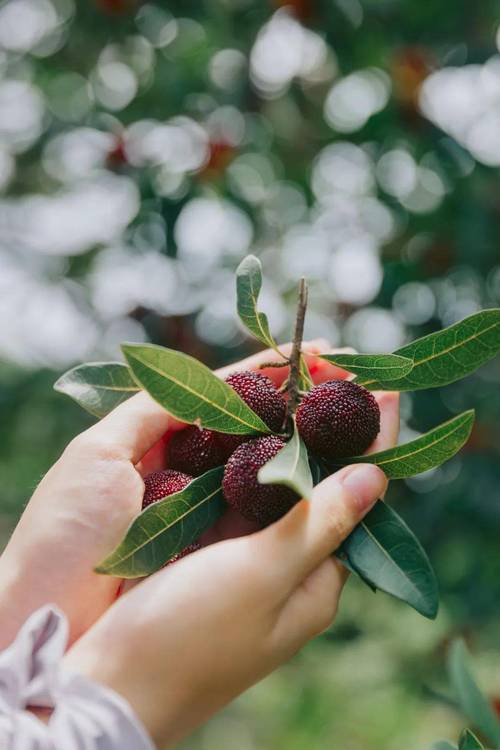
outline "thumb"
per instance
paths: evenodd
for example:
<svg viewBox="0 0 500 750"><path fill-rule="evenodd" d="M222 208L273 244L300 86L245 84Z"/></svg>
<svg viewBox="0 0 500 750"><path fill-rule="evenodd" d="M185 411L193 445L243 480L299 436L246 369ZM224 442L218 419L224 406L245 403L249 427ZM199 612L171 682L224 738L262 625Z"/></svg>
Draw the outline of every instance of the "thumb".
<svg viewBox="0 0 500 750"><path fill-rule="evenodd" d="M345 467L338 472L328 477L314 488L311 501L302 500L281 520L262 532L261 549L265 554L266 541L269 545L269 554L283 562L282 568L288 579L287 583L293 588L337 549L383 494L387 486L387 478L380 468L371 464L359 464Z"/></svg>

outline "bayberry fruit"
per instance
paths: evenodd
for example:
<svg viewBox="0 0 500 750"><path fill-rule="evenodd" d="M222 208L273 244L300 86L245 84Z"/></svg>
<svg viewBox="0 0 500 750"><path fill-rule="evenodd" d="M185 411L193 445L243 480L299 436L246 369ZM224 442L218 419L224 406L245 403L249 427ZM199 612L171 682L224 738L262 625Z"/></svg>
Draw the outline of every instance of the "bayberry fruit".
<svg viewBox="0 0 500 750"><path fill-rule="evenodd" d="M251 371L234 372L226 378L226 382L235 390L242 399L262 420L273 432L281 431L285 419L286 409L286 402L270 378L262 374ZM227 460L237 447L250 439L245 435L235 435L219 433L219 442Z"/></svg>
<svg viewBox="0 0 500 750"><path fill-rule="evenodd" d="M219 441L220 434L206 429L201 429L196 426L189 426L175 433L167 445L167 465L179 471L198 476L224 463L227 457L226 453Z"/></svg>
<svg viewBox="0 0 500 750"><path fill-rule="evenodd" d="M182 551L181 551L175 555L166 563L164 567L174 563L183 558L200 549L201 549L201 545L197 542L195 542L185 547Z"/></svg>
<svg viewBox="0 0 500 750"><path fill-rule="evenodd" d="M193 477L189 475L175 470L168 469L161 471L156 471L151 473L145 477L144 482L145 488L142 505L143 509L155 502L165 497L180 491L183 489L192 481Z"/></svg>
<svg viewBox="0 0 500 750"><path fill-rule="evenodd" d="M257 475L260 468L283 448L285 441L277 436L266 436L243 443L233 453L226 464L223 481L223 487L224 495L229 505L237 510L246 518L265 526L275 521L285 514L298 501L299 496L291 489L282 485L265 485L258 482Z"/></svg>
<svg viewBox="0 0 500 750"><path fill-rule="evenodd" d="M296 411L296 423L300 435L311 452L322 458L334 459L363 454L376 437L380 429L380 411L373 394L361 386L347 380L332 380L316 386L304 396Z"/></svg>

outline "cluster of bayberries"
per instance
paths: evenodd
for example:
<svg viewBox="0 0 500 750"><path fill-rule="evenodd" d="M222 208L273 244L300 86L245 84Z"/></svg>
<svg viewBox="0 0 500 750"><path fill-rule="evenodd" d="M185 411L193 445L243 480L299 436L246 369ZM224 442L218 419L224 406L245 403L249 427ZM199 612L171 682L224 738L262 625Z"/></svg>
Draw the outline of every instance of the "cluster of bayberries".
<svg viewBox="0 0 500 750"><path fill-rule="evenodd" d="M244 517L265 527L282 516L300 499L293 490L282 485L259 484L257 477L259 469L282 449L286 441L284 437L274 435L250 439L246 436L221 433L190 426L174 434L167 447L167 470L146 476L143 507L183 489L194 477L225 464L223 490L226 501ZM329 461L362 454L374 440L380 430L380 413L376 400L369 391L353 382L344 380L332 380L316 386L304 395L296 411L296 426L311 455ZM280 433L286 428L287 403L283 395L266 375L246 371L232 374L225 380L273 432Z"/></svg>

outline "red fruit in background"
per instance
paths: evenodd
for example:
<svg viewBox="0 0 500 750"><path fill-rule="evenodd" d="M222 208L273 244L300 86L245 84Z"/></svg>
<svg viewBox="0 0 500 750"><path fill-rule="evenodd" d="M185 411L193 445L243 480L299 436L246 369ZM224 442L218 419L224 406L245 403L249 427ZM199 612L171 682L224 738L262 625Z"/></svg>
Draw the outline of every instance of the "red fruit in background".
<svg viewBox="0 0 500 750"><path fill-rule="evenodd" d="M138 5L138 0L95 0L97 7L101 10L111 15L122 15L135 10Z"/></svg>
<svg viewBox="0 0 500 750"><path fill-rule="evenodd" d="M225 141L220 140L216 141L211 141L209 145L209 154L208 159L199 173L199 176L205 179L215 179L221 175L235 156L235 149L233 145Z"/></svg>
<svg viewBox="0 0 500 750"><path fill-rule="evenodd" d="M342 380L332 380L316 386L304 396L296 412L296 420L298 431L309 449L318 456L328 459L340 458L363 454L376 437L380 429L380 411L374 396L366 389L350 381Z"/></svg>
<svg viewBox="0 0 500 750"><path fill-rule="evenodd" d="M283 448L285 441L277 436L267 436L245 442L236 449L226 464L223 481L223 487L224 495L229 505L238 511L245 518L265 526L279 519L299 500L299 495L289 488L281 485L263 485L258 482L257 475L260 468Z"/></svg>
<svg viewBox="0 0 500 750"><path fill-rule="evenodd" d="M167 446L167 465L172 468L192 475L197 476L225 463L226 455L219 442L219 433L205 429L201 429L196 426L189 426L174 434Z"/></svg>
<svg viewBox="0 0 500 750"><path fill-rule="evenodd" d="M142 506L143 509L167 496L171 495L182 490L192 481L193 477L189 475L175 470L168 469L166 470L153 472L146 476L144 480L145 489Z"/></svg>
<svg viewBox="0 0 500 750"><path fill-rule="evenodd" d="M226 378L226 382L235 390L242 399L263 421L273 432L278 432L282 429L286 414L286 403L282 395L271 380L265 375L251 371L234 372ZM219 440L226 460L238 446L249 440L249 436L223 434L219 432Z"/></svg>

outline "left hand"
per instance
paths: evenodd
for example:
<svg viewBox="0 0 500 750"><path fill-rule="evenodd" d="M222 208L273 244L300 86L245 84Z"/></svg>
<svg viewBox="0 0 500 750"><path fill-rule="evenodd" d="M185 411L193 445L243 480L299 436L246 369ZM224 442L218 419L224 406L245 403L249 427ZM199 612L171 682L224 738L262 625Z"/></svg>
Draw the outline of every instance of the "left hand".
<svg viewBox="0 0 500 750"><path fill-rule="evenodd" d="M120 542L133 518L140 512L144 488L142 475L164 466L164 438L170 429L179 429L179 423L145 393L141 392L117 408L98 423L76 437L41 482L28 504L0 561L0 620L2 624L0 635L0 649L8 645L27 616L42 604L50 602L62 609L68 617L71 643L81 636L116 599L122 579L94 574L93 568ZM304 345L315 382L344 377L348 374L313 355L330 350L327 342L317 341ZM228 512L205 541L209 542L251 531L252 527L235 513ZM216 373L222 378L234 370L257 369L261 363L278 359L274 352L267 350ZM278 384L284 379L287 368L263 370Z"/></svg>

